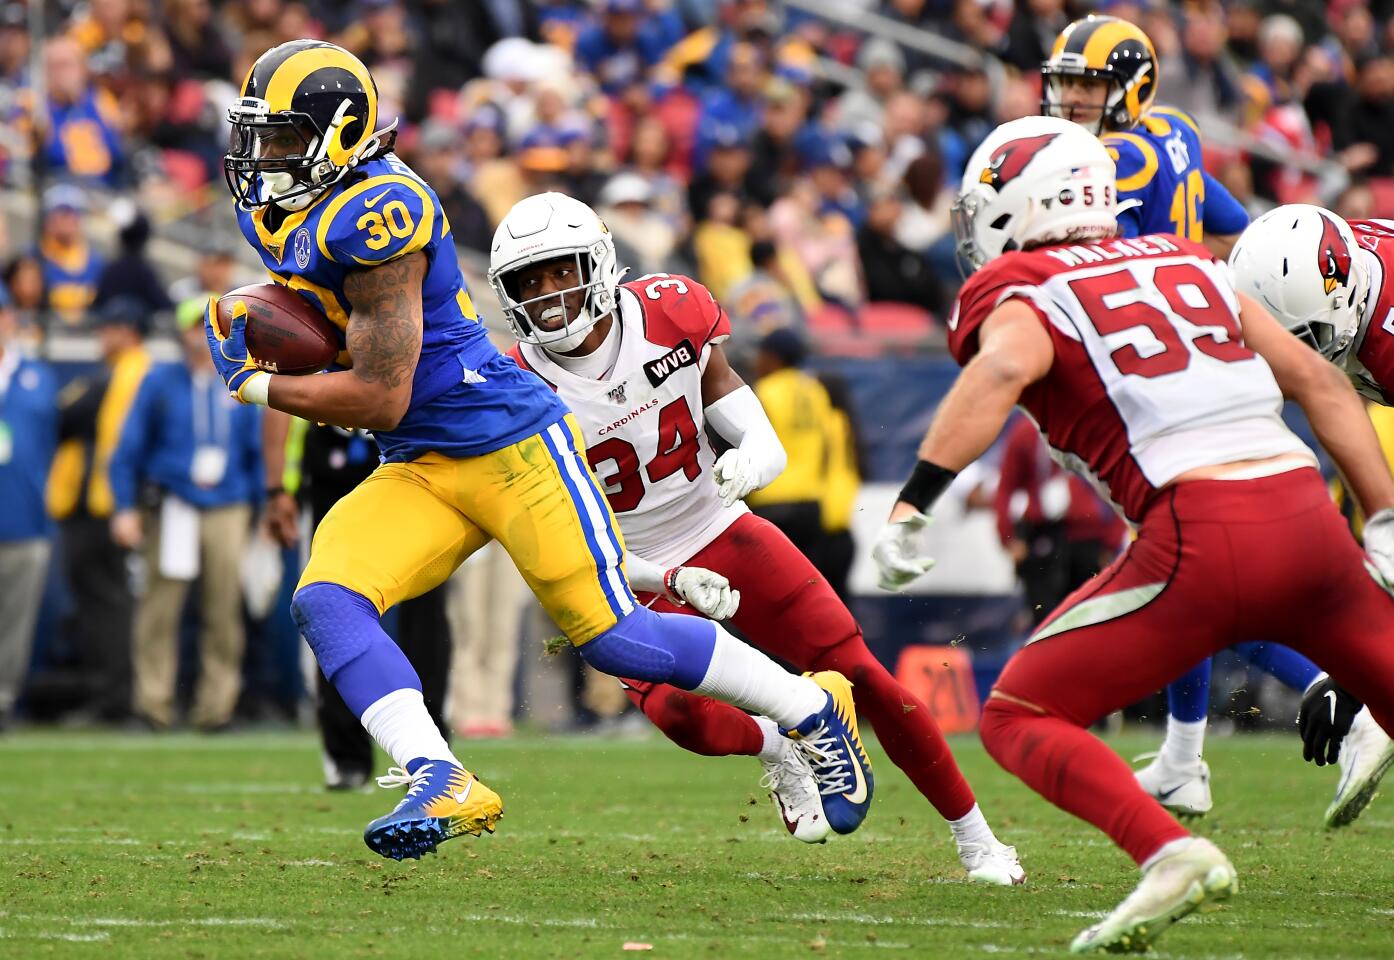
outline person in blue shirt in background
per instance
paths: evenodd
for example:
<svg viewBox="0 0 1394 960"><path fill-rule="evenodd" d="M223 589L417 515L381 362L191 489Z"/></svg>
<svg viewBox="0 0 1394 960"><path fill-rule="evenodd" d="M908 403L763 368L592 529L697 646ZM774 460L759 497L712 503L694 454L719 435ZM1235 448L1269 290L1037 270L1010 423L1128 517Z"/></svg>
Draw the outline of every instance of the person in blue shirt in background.
<svg viewBox="0 0 1394 960"><path fill-rule="evenodd" d="M62 324L73 328L87 323L89 309L94 302L104 265L102 259L89 242L85 219L89 204L83 189L73 183L57 183L44 191L42 227L36 251L41 266L45 299L48 307Z"/></svg>
<svg viewBox="0 0 1394 960"><path fill-rule="evenodd" d="M604 0L599 5L597 21L585 27L577 37L575 55L578 62L598 79L603 92L613 94L643 80L649 69L660 63L672 45L683 37L684 27L680 16L672 9L650 12L643 0Z"/></svg>
<svg viewBox="0 0 1394 960"><path fill-rule="evenodd" d="M192 725L209 732L229 725L240 690L244 645L240 565L249 537L254 504L261 499L260 408L232 400L211 361L202 327L202 303L185 304L177 317L184 360L152 367L140 385L109 468L116 505L111 535L122 547L143 547L147 582L137 610L133 656L134 713L158 729L174 724L179 622L189 584L201 576L200 675L190 713Z"/></svg>
<svg viewBox="0 0 1394 960"><path fill-rule="evenodd" d="M1042 66L1043 89L1042 114L1072 120L1099 136L1117 165L1118 221L1122 236L1132 237L1156 233L1175 234L1206 245L1217 257L1224 258L1248 223L1247 213L1235 198L1204 169L1199 130L1194 120L1180 110L1154 105L1158 87L1158 60L1150 39L1136 25L1114 17L1091 15L1070 24L1057 38L1049 58Z"/></svg>
<svg viewBox="0 0 1394 960"><path fill-rule="evenodd" d="M1048 60L1042 65L1043 89L1042 114L1070 119L1099 136L1117 165L1118 224L1123 237L1171 233L1206 245L1217 258L1225 259L1249 221L1246 210L1204 168L1198 128L1193 119L1180 110L1155 105L1158 86L1158 58L1149 37L1134 24L1114 17L1091 15L1071 23L1058 35ZM1169 810L1181 816L1202 816L1212 808L1209 767L1202 758L1209 705L1211 662L1207 659L1168 686L1167 737L1149 765L1136 773L1140 784ZM1234 647L1241 657L1301 693L1322 675L1315 663L1289 648L1267 642L1247 642Z"/></svg>
<svg viewBox="0 0 1394 960"><path fill-rule="evenodd" d="M17 324L8 291L0 284L0 504L5 505L0 511L0 731L9 725L28 670L35 626L49 563L51 526L45 510L44 486L57 441L58 422L55 381L46 365L22 355L16 341Z"/></svg>

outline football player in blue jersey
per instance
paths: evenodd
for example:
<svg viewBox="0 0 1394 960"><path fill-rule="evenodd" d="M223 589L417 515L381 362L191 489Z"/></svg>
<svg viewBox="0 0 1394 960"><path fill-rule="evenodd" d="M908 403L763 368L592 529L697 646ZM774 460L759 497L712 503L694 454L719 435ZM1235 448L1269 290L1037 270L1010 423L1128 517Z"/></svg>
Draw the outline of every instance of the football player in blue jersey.
<svg viewBox="0 0 1394 960"><path fill-rule="evenodd" d="M1099 136L1115 162L1120 232L1127 238L1155 233L1174 234L1203 243L1219 258L1226 258L1249 221L1245 209L1203 169L1198 126L1184 111L1155 105L1158 88L1158 59L1149 37L1136 25L1114 17L1091 15L1070 23L1057 37L1048 60L1042 65L1043 90L1042 113L1072 120ZM1202 816L1212 808L1208 765L1201 759L1208 712L1211 662L1207 659L1169 686L1167 731L1164 743L1150 765L1137 772L1142 786L1178 816ZM1301 693L1320 678L1321 670L1303 655L1277 644L1254 642L1235 647L1242 657Z"/></svg>
<svg viewBox="0 0 1394 960"><path fill-rule="evenodd" d="M1108 16L1091 15L1070 23L1056 39L1049 58L1042 66L1043 89L1042 114L1073 120L1100 136L1116 163L1120 231L1128 237L1157 233L1175 234L1207 245L1217 256L1224 257L1249 221L1245 209L1203 167L1199 130L1193 119L1180 110L1154 105L1158 87L1158 60L1152 43L1142 30L1130 22Z"/></svg>
<svg viewBox="0 0 1394 960"><path fill-rule="evenodd" d="M423 703L419 678L378 622L388 607L439 585L467 556L493 538L501 542L544 607L587 661L602 672L677 685L771 717L810 755L827 805L843 804L848 818L864 817L868 801L849 795L853 763L871 778L856 730L849 682L838 673L793 676L707 619L655 613L636 602L625 572L620 531L586 462L576 421L546 384L499 354L487 339L461 275L449 226L434 191L391 153L395 123L381 124L374 81L357 57L329 43L297 39L269 50L254 63L227 115L233 129L224 165L242 231L275 280L311 300L339 330L343 351L331 372L297 378L260 371L245 348L245 304L226 304L231 329L219 329L217 300L210 303L206 326L211 353L233 396L315 421L374 431L383 462L367 480L336 504L320 524L291 609L323 672L398 767L379 783L409 788L396 809L367 825L365 842L383 857L419 857L455 835L492 830L503 809L501 799L460 764L434 725ZM557 297L571 317L605 309L588 283ZM600 246L575 253L594 269Z"/></svg>

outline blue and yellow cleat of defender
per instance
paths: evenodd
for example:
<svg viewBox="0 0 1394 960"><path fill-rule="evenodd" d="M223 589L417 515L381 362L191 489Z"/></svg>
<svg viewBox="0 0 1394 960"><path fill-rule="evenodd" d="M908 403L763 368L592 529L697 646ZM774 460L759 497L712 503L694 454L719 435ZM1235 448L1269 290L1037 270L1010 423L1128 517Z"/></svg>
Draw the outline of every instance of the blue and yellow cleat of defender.
<svg viewBox="0 0 1394 960"><path fill-rule="evenodd" d="M849 834L859 827L867 815L874 791L874 780L869 759L859 735L850 681L834 670L805 674L828 693L828 702L824 709L793 729L784 731L807 758L819 790L828 825L838 834Z"/></svg>
<svg viewBox="0 0 1394 960"><path fill-rule="evenodd" d="M439 843L463 834L478 836L484 831L492 833L502 813L502 798L465 769L448 761L417 759L409 762L406 769L392 768L387 775L377 779L382 787L407 786L407 794L392 812L371 822L364 831L364 842L379 855L399 861L409 857L419 860L424 853L434 852Z"/></svg>

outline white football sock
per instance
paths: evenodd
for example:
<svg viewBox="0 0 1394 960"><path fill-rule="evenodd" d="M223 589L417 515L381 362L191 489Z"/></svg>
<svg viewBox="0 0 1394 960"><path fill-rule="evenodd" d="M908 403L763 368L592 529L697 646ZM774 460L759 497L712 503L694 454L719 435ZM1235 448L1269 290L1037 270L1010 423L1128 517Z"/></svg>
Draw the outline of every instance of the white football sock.
<svg viewBox="0 0 1394 960"><path fill-rule="evenodd" d="M1166 843L1150 856L1141 864L1140 868L1144 873L1157 862L1166 857L1179 852L1195 840L1193 836L1187 836Z"/></svg>
<svg viewBox="0 0 1394 960"><path fill-rule="evenodd" d="M760 729L764 737L764 741L761 749L757 756L761 761L770 762L776 761L782 756L788 742L787 738L780 733L778 725L768 717L756 715L752 718Z"/></svg>
<svg viewBox="0 0 1394 960"><path fill-rule="evenodd" d="M947 821L957 845L962 846L966 843L991 844L996 839L979 806L976 802L967 814L958 819Z"/></svg>
<svg viewBox="0 0 1394 960"><path fill-rule="evenodd" d="M712 622L717 632L711 659L705 675L693 692L709 696L753 713L763 714L782 727L793 728L824 708L829 695L810 679L785 671L765 654L738 640L717 623Z"/></svg>
<svg viewBox="0 0 1394 960"><path fill-rule="evenodd" d="M1195 768L1202 758L1207 719L1190 722L1180 721L1168 715L1164 742L1160 751L1160 756L1168 765L1185 770Z"/></svg>
<svg viewBox="0 0 1394 960"><path fill-rule="evenodd" d="M403 687L384 696L367 707L360 719L365 729L398 766L405 768L410 760L421 758L432 760L444 760L462 766L452 752L425 707L421 691Z"/></svg>

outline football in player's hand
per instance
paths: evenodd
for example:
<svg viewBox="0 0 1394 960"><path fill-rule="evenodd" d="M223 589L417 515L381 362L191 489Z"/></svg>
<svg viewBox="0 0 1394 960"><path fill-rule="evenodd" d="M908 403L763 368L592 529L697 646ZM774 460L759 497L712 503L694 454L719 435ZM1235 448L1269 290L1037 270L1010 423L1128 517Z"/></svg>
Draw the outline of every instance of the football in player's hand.
<svg viewBox="0 0 1394 960"><path fill-rule="evenodd" d="M229 330L236 310L246 308L245 342L249 353L259 368L272 373L298 375L318 372L334 361L340 349L334 325L307 299L279 284L267 283L240 287L219 297L216 321L224 334Z"/></svg>

